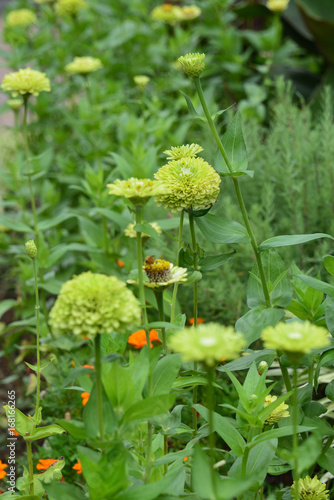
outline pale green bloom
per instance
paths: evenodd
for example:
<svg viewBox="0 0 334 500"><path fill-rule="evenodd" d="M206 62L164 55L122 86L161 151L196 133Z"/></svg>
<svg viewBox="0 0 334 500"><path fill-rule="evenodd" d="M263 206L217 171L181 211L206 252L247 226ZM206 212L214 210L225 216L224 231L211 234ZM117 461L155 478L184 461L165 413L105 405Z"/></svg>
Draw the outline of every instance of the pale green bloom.
<svg viewBox="0 0 334 500"><path fill-rule="evenodd" d="M287 9L289 2L289 0L268 0L266 5L268 6L266 7L274 12L281 12Z"/></svg>
<svg viewBox="0 0 334 500"><path fill-rule="evenodd" d="M19 95L23 95L28 94L38 96L41 91L51 91L50 82L44 73L28 68L24 68L26 69L21 69L17 72L10 73L4 76L1 87L4 91L12 92L12 96L15 97Z"/></svg>
<svg viewBox="0 0 334 500"><path fill-rule="evenodd" d="M246 343L244 337L233 329L233 327L225 327L216 323L209 323L190 328L185 328L173 336L168 343L171 349L182 354L184 361L199 361L204 363L209 366L213 366L223 360L232 360L238 358L241 350L245 347Z"/></svg>
<svg viewBox="0 0 334 500"><path fill-rule="evenodd" d="M187 281L187 269L175 266L169 262L162 259L156 259L156 261L153 257L149 257L145 259L144 270L149 280L144 282L144 285L150 288L164 288L172 284Z"/></svg>
<svg viewBox="0 0 334 500"><path fill-rule="evenodd" d="M175 147L171 147L171 149L169 150L164 151L164 153L167 157L168 160L178 160L187 157L195 157L204 149L199 145L194 143L189 145L190 144Z"/></svg>
<svg viewBox="0 0 334 500"><path fill-rule="evenodd" d="M22 26L22 27L31 25L36 23L37 19L36 14L32 11L28 9L17 9L19 10L14 10L8 13L6 17L5 24L9 27L11 27Z"/></svg>
<svg viewBox="0 0 334 500"><path fill-rule="evenodd" d="M144 75L137 75L133 78L135 83L140 89L144 89L147 85L149 83L150 79L148 76Z"/></svg>
<svg viewBox="0 0 334 500"><path fill-rule="evenodd" d="M65 70L71 74L80 74L82 75L90 73L102 68L103 66L101 60L97 58L89 57L75 57L73 61L65 66Z"/></svg>
<svg viewBox="0 0 334 500"><path fill-rule="evenodd" d="M182 18L181 8L177 6L168 3L155 7L151 13L151 17L155 20L161 21L166 23L173 24L178 21Z"/></svg>
<svg viewBox="0 0 334 500"><path fill-rule="evenodd" d="M180 20L183 21L189 21L194 19L200 16L202 12L200 8L194 5L190 6L180 7Z"/></svg>
<svg viewBox="0 0 334 500"><path fill-rule="evenodd" d="M312 349L324 347L330 345L330 340L328 331L325 328L316 326L307 321L302 323L295 321L294 322L286 323L281 322L276 325L277 326L265 328L262 333L262 338L264 342L264 346L269 349L281 350L288 354L290 353L299 356L299 357L312 351Z"/></svg>
<svg viewBox="0 0 334 500"><path fill-rule="evenodd" d="M143 179L131 178L125 181L123 181L118 179L111 184L106 185L109 189L109 194L120 196L130 199L135 206L142 206L152 197L166 192L166 188L162 182L157 181L153 181L149 179Z"/></svg>
<svg viewBox="0 0 334 500"><path fill-rule="evenodd" d="M14 111L18 111L23 104L23 100L21 99L9 99L7 102L8 106Z"/></svg>
<svg viewBox="0 0 334 500"><path fill-rule="evenodd" d="M124 283L115 277L85 272L66 282L62 287L59 295L50 313L50 326L55 334L71 333L82 338L86 336L93 337L100 333L125 332L129 326L140 322L140 309L137 299Z"/></svg>
<svg viewBox="0 0 334 500"><path fill-rule="evenodd" d="M83 0L57 0L57 2L55 6L56 13L61 17L66 16L72 16L76 15L79 11L80 9L87 8L87 3Z"/></svg>
<svg viewBox="0 0 334 500"><path fill-rule="evenodd" d="M30 240L25 243L26 252L31 259L36 259L37 255L37 248L35 243L34 240Z"/></svg>
<svg viewBox="0 0 334 500"><path fill-rule="evenodd" d="M136 238L137 234L138 233L134 230L135 224L130 223L124 231L125 235L131 238ZM161 234L162 232L160 227L157 223L153 222L150 222L149 225L158 233L156 234ZM151 237L145 233L141 233L142 237L142 238L146 238Z"/></svg>
<svg viewBox="0 0 334 500"><path fill-rule="evenodd" d="M205 59L205 54L195 53L190 53L185 55L178 58L178 62L182 65L183 70L187 76L194 77L199 77L202 73L204 69L205 65L204 61Z"/></svg>
<svg viewBox="0 0 334 500"><path fill-rule="evenodd" d="M163 181L168 191L160 195L156 196L155 200L158 205L164 205L165 209L169 209L173 212L181 211L183 209L200 209L211 205L216 202L220 191L220 187L221 178L214 168L201 158L191 157L184 157L178 160L170 161L160 169L155 175L156 179Z"/></svg>
<svg viewBox="0 0 334 500"><path fill-rule="evenodd" d="M286 410L290 407L287 404L283 403L276 407L266 420L264 424L273 424L279 421L280 419L289 417L290 415L289 411ZM278 399L276 398L278 397L269 395L265 398L264 407L266 407Z"/></svg>
<svg viewBox="0 0 334 500"><path fill-rule="evenodd" d="M329 492L326 488L326 485L320 482L316 476L311 479L310 476L307 476L303 479L299 479L298 483L299 499L302 500L329 500ZM298 499L296 489L296 482L294 482L291 488L292 492L292 497L294 500Z"/></svg>

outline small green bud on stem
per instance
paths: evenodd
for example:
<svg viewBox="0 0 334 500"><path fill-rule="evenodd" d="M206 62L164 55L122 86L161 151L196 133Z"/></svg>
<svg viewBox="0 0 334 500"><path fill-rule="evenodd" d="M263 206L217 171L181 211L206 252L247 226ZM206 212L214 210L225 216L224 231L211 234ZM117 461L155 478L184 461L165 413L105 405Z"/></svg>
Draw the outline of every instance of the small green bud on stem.
<svg viewBox="0 0 334 500"><path fill-rule="evenodd" d="M36 259L37 255L37 248L35 243L34 240L30 240L25 243L26 252L31 259Z"/></svg>

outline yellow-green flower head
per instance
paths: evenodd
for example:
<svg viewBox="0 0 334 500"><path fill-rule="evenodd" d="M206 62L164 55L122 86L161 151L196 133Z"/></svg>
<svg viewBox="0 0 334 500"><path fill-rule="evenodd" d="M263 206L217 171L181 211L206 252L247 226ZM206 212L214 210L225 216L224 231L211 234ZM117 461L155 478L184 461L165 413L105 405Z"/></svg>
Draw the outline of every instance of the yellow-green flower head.
<svg viewBox="0 0 334 500"><path fill-rule="evenodd" d="M145 205L148 200L152 197L166 192L166 188L161 181L155 181L148 179L143 179L131 178L125 181L123 181L118 179L111 184L106 185L109 189L109 194L120 196L127 198L136 206L141 206Z"/></svg>
<svg viewBox="0 0 334 500"><path fill-rule="evenodd" d="M35 243L34 240L30 240L25 243L26 252L31 259L36 259L37 255L37 248Z"/></svg>
<svg viewBox="0 0 334 500"><path fill-rule="evenodd" d="M183 282L187 280L187 269L175 266L169 262L162 259L156 259L156 260L152 257L147 257L145 260L144 266L143 268L149 280L149 281L144 282L144 285L150 288L158 288L170 286L172 284L180 282Z"/></svg>
<svg viewBox="0 0 334 500"><path fill-rule="evenodd" d="M205 54L195 53L190 53L185 55L178 58L178 61L181 65L186 75L193 78L195 77L199 77L202 73L205 67L205 63L204 62L205 58Z"/></svg>
<svg viewBox="0 0 334 500"><path fill-rule="evenodd" d="M66 73L75 74L79 74L84 75L89 73L94 72L103 67L101 60L97 58L89 57L75 57L73 61L65 66Z"/></svg>
<svg viewBox="0 0 334 500"><path fill-rule="evenodd" d="M164 205L164 208L173 212L181 211L183 209L198 209L207 207L216 202L220 191L220 187L221 178L214 168L201 158L191 157L184 157L178 160L170 161L165 165L155 174L155 178L164 182L168 190L166 193L156 196L155 200L158 205Z"/></svg>
<svg viewBox="0 0 334 500"><path fill-rule="evenodd" d="M278 12L279 13L287 9L289 2L289 0L268 0L266 5L268 6L266 7L274 12Z"/></svg>
<svg viewBox="0 0 334 500"><path fill-rule="evenodd" d="M136 85L141 89L145 89L148 84L150 80L150 79L148 76L144 75L135 75L133 79Z"/></svg>
<svg viewBox="0 0 334 500"><path fill-rule="evenodd" d="M125 332L128 326L140 322L140 308L137 300L131 291L127 289L126 284L115 277L101 274L94 274L90 271L81 274L66 282L62 287L59 295L50 313L50 326L55 334L71 333L82 338L86 336L93 337L100 333Z"/></svg>
<svg viewBox="0 0 334 500"><path fill-rule="evenodd" d="M176 160L181 159L187 157L196 157L202 150L203 152L203 148L197 144L192 143L194 144L173 147L169 150L164 151L164 153L167 157L168 160Z"/></svg>
<svg viewBox="0 0 334 500"><path fill-rule="evenodd" d="M12 92L12 96L15 97L19 95L26 95L26 94L38 96L40 92L45 91L49 92L51 90L50 86L50 82L44 73L28 68L24 68L26 69L21 69L17 72L10 73L4 76L1 86L2 90Z"/></svg>
<svg viewBox="0 0 334 500"><path fill-rule="evenodd" d="M233 327L225 327L216 323L209 323L205 324L201 324L195 327L185 328L174 335L169 342L171 349L182 354L184 361L199 361L204 363L209 366L214 366L222 360L232 360L238 358L241 350L245 347L246 343L244 337L233 329Z"/></svg>
<svg viewBox="0 0 334 500"><path fill-rule="evenodd" d="M18 111L23 104L23 100L21 99L9 99L7 102L8 106L14 111Z"/></svg>
<svg viewBox="0 0 334 500"><path fill-rule="evenodd" d="M135 224L130 223L124 231L125 235L131 238L136 238L137 234L138 233L134 230ZM153 222L150 222L149 225L158 233L156 234L161 234L162 232L160 227L157 223ZM146 238L151 237L145 233L141 233L142 237L142 238Z"/></svg>
<svg viewBox="0 0 334 500"><path fill-rule="evenodd" d="M199 7L193 5L191 6L180 7L180 20L185 21L189 21L195 19L200 16L202 11Z"/></svg>
<svg viewBox="0 0 334 500"><path fill-rule="evenodd" d="M21 26L22 27L28 26L36 23L37 22L37 18L35 13L31 10L27 9L17 9L19 10L14 10L8 13L8 14L5 21L6 26L11 27Z"/></svg>
<svg viewBox="0 0 334 500"><path fill-rule="evenodd" d="M180 7L167 3L162 5L155 7L151 13L152 19L159 21L165 22L171 24L173 24L182 19L181 9Z"/></svg>
<svg viewBox="0 0 334 500"><path fill-rule="evenodd" d="M276 407L266 420L264 424L273 424L279 421L280 419L285 418L290 416L290 412L286 410L290 407L287 404L283 403ZM276 398L278 397L269 395L265 398L264 407L266 407L278 399Z"/></svg>
<svg viewBox="0 0 334 500"><path fill-rule="evenodd" d="M57 0L55 7L55 10L58 15L62 17L71 16L75 16L79 11L81 9L87 8L87 3L83 0Z"/></svg>
<svg viewBox="0 0 334 500"><path fill-rule="evenodd" d="M326 485L320 482L316 476L311 479L308 475L303 479L299 479L298 484L299 500L329 500L329 492L326 488ZM293 500L295 500L298 498L296 489L296 482L294 482L291 488L292 496Z"/></svg>
<svg viewBox="0 0 334 500"><path fill-rule="evenodd" d="M303 322L293 321L295 322L285 323L281 322L273 327L267 327L262 333L262 338L264 342L264 346L269 349L274 349L284 351L288 356L289 354L299 357L312 351L312 349L324 347L330 345L330 340L328 331L325 328L316 326L307 321Z"/></svg>

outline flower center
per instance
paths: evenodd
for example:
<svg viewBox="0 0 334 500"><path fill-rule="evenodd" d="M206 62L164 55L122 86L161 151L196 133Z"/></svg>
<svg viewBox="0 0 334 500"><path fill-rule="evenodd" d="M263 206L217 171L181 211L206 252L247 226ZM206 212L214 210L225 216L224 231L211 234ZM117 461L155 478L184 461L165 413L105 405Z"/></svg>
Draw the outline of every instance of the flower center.
<svg viewBox="0 0 334 500"><path fill-rule="evenodd" d="M182 167L181 170L180 174L181 178L183 176L190 176L192 173L190 168Z"/></svg>
<svg viewBox="0 0 334 500"><path fill-rule="evenodd" d="M204 337L200 339L199 343L202 345L206 347L210 347L216 344L216 338L212 337Z"/></svg>
<svg viewBox="0 0 334 500"><path fill-rule="evenodd" d="M172 278L172 274L170 268L171 265L170 262L160 259L156 259L156 260L152 257L148 257L145 259L144 268L145 272L150 282L168 282Z"/></svg>
<svg viewBox="0 0 334 500"><path fill-rule="evenodd" d="M288 337L291 339L301 339L302 337L301 333L299 332L292 332L288 334Z"/></svg>

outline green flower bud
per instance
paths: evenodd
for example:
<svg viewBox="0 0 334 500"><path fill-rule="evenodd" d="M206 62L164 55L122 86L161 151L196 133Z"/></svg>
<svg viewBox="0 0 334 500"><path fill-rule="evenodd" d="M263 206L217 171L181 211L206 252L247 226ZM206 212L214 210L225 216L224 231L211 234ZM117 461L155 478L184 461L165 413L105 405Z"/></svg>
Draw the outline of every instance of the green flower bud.
<svg viewBox="0 0 334 500"><path fill-rule="evenodd" d="M37 248L35 243L34 240L30 240L25 243L26 252L31 259L36 259L37 255Z"/></svg>
<svg viewBox="0 0 334 500"><path fill-rule="evenodd" d="M202 73L205 66L204 60L205 58L205 54L195 53L190 53L182 56L177 60L182 66L183 70L187 76L192 77L190 78L199 77Z"/></svg>
<svg viewBox="0 0 334 500"><path fill-rule="evenodd" d="M261 376L268 368L268 365L266 361L261 361L258 366L258 372Z"/></svg>
<svg viewBox="0 0 334 500"><path fill-rule="evenodd" d="M62 478L62 474L61 470L57 469L56 468L53 472L53 480L58 481L60 481Z"/></svg>
<svg viewBox="0 0 334 500"><path fill-rule="evenodd" d="M311 479L308 475L303 479L299 479L298 484L298 497L297 494L297 487L296 482L294 482L291 489L292 491L292 498L295 500L298 498L301 500L329 500L329 492L326 488L325 484L321 483L316 476Z"/></svg>
<svg viewBox="0 0 334 500"><path fill-rule="evenodd" d="M18 111L23 104L23 100L21 99L9 99L7 102L8 106L14 111Z"/></svg>

